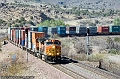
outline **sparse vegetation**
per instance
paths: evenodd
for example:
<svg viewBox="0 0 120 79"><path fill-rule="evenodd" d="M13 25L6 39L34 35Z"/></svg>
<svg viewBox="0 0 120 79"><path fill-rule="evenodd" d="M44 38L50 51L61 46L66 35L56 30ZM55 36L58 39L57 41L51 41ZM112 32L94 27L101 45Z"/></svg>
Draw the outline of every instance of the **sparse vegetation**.
<svg viewBox="0 0 120 79"><path fill-rule="evenodd" d="M66 25L65 24L62 20L47 20L37 25L38 26L50 26L48 27L55 26L68 26Z"/></svg>

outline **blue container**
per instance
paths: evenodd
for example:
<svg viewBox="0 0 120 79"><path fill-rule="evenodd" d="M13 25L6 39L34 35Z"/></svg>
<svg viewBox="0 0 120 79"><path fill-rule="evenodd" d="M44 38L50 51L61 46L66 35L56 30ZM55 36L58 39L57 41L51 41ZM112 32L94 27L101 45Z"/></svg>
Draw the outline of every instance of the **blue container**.
<svg viewBox="0 0 120 79"><path fill-rule="evenodd" d="M69 34L76 34L76 31L69 31Z"/></svg>
<svg viewBox="0 0 120 79"><path fill-rule="evenodd" d="M110 26L109 32L114 33L120 33L120 26Z"/></svg>
<svg viewBox="0 0 120 79"><path fill-rule="evenodd" d="M28 31L28 41L30 41L31 43L32 39L32 31Z"/></svg>
<svg viewBox="0 0 120 79"><path fill-rule="evenodd" d="M25 40L21 40L21 45L24 46L25 46Z"/></svg>
<svg viewBox="0 0 120 79"><path fill-rule="evenodd" d="M97 27L89 27L89 31L90 33L88 34L95 35L97 34Z"/></svg>
<svg viewBox="0 0 120 79"><path fill-rule="evenodd" d="M19 30L15 30L15 38L17 38L18 40L19 36Z"/></svg>
<svg viewBox="0 0 120 79"><path fill-rule="evenodd" d="M57 33L60 35L66 35L66 31L58 31Z"/></svg>
<svg viewBox="0 0 120 79"><path fill-rule="evenodd" d="M57 26L57 33L60 35L66 35L66 27L64 26Z"/></svg>
<svg viewBox="0 0 120 79"><path fill-rule="evenodd" d="M79 34L81 35L85 35L87 31L87 27L79 27Z"/></svg>
<svg viewBox="0 0 120 79"><path fill-rule="evenodd" d="M38 27L38 32L48 32L48 27L43 26L39 26L41 27Z"/></svg>
<svg viewBox="0 0 120 79"><path fill-rule="evenodd" d="M57 30L60 31L66 31L66 27L64 26L57 26Z"/></svg>
<svg viewBox="0 0 120 79"><path fill-rule="evenodd" d="M32 27L31 26L30 31L38 31L38 27Z"/></svg>

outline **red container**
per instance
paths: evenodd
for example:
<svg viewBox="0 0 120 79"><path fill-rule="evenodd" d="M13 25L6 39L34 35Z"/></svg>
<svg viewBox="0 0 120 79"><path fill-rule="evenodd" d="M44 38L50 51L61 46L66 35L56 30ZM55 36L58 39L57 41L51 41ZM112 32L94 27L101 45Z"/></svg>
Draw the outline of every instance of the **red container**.
<svg viewBox="0 0 120 79"><path fill-rule="evenodd" d="M16 30L12 29L12 37L16 36L15 35L15 31Z"/></svg>
<svg viewBox="0 0 120 79"><path fill-rule="evenodd" d="M98 26L98 30L97 28L98 33L103 34L109 34L109 26Z"/></svg>
<svg viewBox="0 0 120 79"><path fill-rule="evenodd" d="M21 30L21 39L24 40L25 40L25 30Z"/></svg>

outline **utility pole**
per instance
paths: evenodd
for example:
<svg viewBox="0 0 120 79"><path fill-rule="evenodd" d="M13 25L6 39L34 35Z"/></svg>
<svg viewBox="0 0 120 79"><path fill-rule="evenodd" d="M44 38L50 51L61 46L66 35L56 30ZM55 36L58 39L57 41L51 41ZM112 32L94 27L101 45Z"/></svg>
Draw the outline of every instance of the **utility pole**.
<svg viewBox="0 0 120 79"><path fill-rule="evenodd" d="M87 42L86 45L87 53L86 60L88 61L89 49L89 28L87 28L87 32L86 41Z"/></svg>

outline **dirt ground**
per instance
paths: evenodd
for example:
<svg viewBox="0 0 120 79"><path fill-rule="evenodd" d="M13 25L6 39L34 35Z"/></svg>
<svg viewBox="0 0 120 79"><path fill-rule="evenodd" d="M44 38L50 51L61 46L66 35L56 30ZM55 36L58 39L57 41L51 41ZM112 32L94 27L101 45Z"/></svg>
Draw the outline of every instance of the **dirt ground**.
<svg viewBox="0 0 120 79"><path fill-rule="evenodd" d="M36 77L33 79L73 79L73 78L62 72L56 69L50 65L39 59L30 54L28 54L28 61L27 63L26 56L26 52L19 48L15 46L8 42L8 44L2 46L2 52L0 52L0 66L1 70L0 74L3 76L32 76ZM7 71L2 71L4 68L3 69L4 65L7 65L5 66L6 68L5 70ZM13 63L14 62L16 63Z"/></svg>

